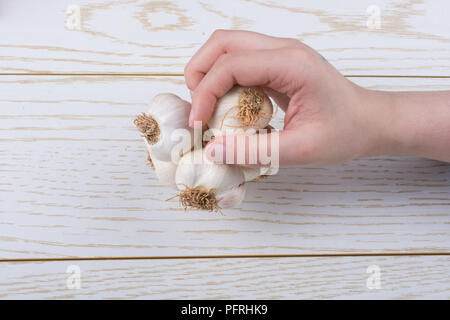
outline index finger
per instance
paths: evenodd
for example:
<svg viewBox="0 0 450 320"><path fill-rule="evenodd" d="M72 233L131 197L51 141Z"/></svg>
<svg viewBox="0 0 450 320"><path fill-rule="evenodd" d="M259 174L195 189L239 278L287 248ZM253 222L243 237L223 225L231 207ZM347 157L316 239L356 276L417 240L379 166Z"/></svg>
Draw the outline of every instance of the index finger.
<svg viewBox="0 0 450 320"><path fill-rule="evenodd" d="M184 72L185 80L188 87L191 91L195 90L198 85L205 75L211 68L220 56L227 53L236 53L241 51L254 50L275 49L288 46L300 45L300 42L294 39L273 37L254 32L237 30L216 30L199 50L195 53L186 66Z"/></svg>
<svg viewBox="0 0 450 320"><path fill-rule="evenodd" d="M290 59L295 55L299 54L286 47L285 49L263 50L242 52L237 54L229 54L223 55L202 80L193 93L191 114L189 126L193 126L193 121L201 121L203 125L209 120L213 112L217 100L221 97L236 84L243 86L253 86L268 87L281 93L288 94L285 81L285 77L280 77L280 73L287 73L293 70L303 70L304 59ZM285 59L278 59L276 64L266 62L274 61L274 57L278 57L283 55Z"/></svg>

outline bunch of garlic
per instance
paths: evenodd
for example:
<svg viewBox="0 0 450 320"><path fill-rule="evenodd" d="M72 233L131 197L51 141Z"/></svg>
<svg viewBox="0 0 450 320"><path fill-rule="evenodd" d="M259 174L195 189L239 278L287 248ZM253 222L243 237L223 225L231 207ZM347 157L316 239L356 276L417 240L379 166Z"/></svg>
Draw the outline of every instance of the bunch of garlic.
<svg viewBox="0 0 450 320"><path fill-rule="evenodd" d="M193 149L193 130L188 125L188 120L191 107L189 103L170 93L156 95L151 102L148 113L137 116L134 122L144 139L147 148L149 159L155 170L156 175L161 183L178 189L180 202L184 208L193 208L214 211L239 205L245 196L245 182L258 178L264 171L257 168L249 168L236 165L216 164L207 158L204 149ZM213 131L215 135L238 134L247 129L259 129L267 126L271 118L273 110L271 101L260 88L250 88L235 86L217 102L214 113L206 126ZM179 143L174 138L174 133L178 130L185 130L188 134L188 138Z"/></svg>

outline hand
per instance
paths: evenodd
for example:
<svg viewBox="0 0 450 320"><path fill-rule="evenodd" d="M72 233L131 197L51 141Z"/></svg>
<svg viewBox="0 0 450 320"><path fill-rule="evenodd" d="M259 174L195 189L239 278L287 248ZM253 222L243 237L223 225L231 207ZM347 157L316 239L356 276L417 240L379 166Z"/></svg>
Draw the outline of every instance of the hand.
<svg viewBox="0 0 450 320"><path fill-rule="evenodd" d="M414 152L409 139L400 129L408 130L393 114L401 117L400 107L395 103L399 100L394 93L368 90L360 87L343 77L336 69L314 50L294 39L277 38L246 31L227 31L219 30L214 33L192 58L185 68L185 79L192 96L192 105L190 125L195 121L200 121L204 124L210 118L217 100L236 84L244 86L261 86L285 112L284 128L279 134L279 165L318 164L337 164L359 157L384 154L403 153L410 154ZM226 144L223 138L216 138L207 148L220 148L228 152L236 147L234 143ZM258 144L247 145L246 153L258 155Z"/></svg>

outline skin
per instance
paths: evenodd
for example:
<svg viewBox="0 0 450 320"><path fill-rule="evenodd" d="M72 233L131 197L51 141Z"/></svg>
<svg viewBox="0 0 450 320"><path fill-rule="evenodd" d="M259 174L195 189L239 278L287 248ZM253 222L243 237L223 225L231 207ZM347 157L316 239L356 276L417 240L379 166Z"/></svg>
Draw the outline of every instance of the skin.
<svg viewBox="0 0 450 320"><path fill-rule="evenodd" d="M196 120L205 124L212 115L216 101L235 85L263 87L285 113L283 130L279 132L279 165L296 165L317 164L326 165L339 164L355 158L382 155L412 155L450 162L450 91L404 92L386 92L365 89L348 80L319 54L311 48L294 39L272 37L252 32L216 30L185 67L185 79L192 96L192 107L190 119L190 127ZM237 143L232 139L216 138L207 145L208 152L216 163L223 160L213 156L219 151L227 153L236 152ZM259 143L245 145L246 159L257 158Z"/></svg>

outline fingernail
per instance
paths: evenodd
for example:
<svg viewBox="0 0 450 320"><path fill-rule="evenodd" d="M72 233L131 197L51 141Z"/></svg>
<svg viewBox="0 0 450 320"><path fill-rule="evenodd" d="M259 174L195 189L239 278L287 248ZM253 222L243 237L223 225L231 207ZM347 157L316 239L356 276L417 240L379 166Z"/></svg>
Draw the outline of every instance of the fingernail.
<svg viewBox="0 0 450 320"><path fill-rule="evenodd" d="M225 146L220 143L214 142L208 144L205 150L207 157L212 161L216 163L224 163L225 161L226 153L225 155L226 150Z"/></svg>

